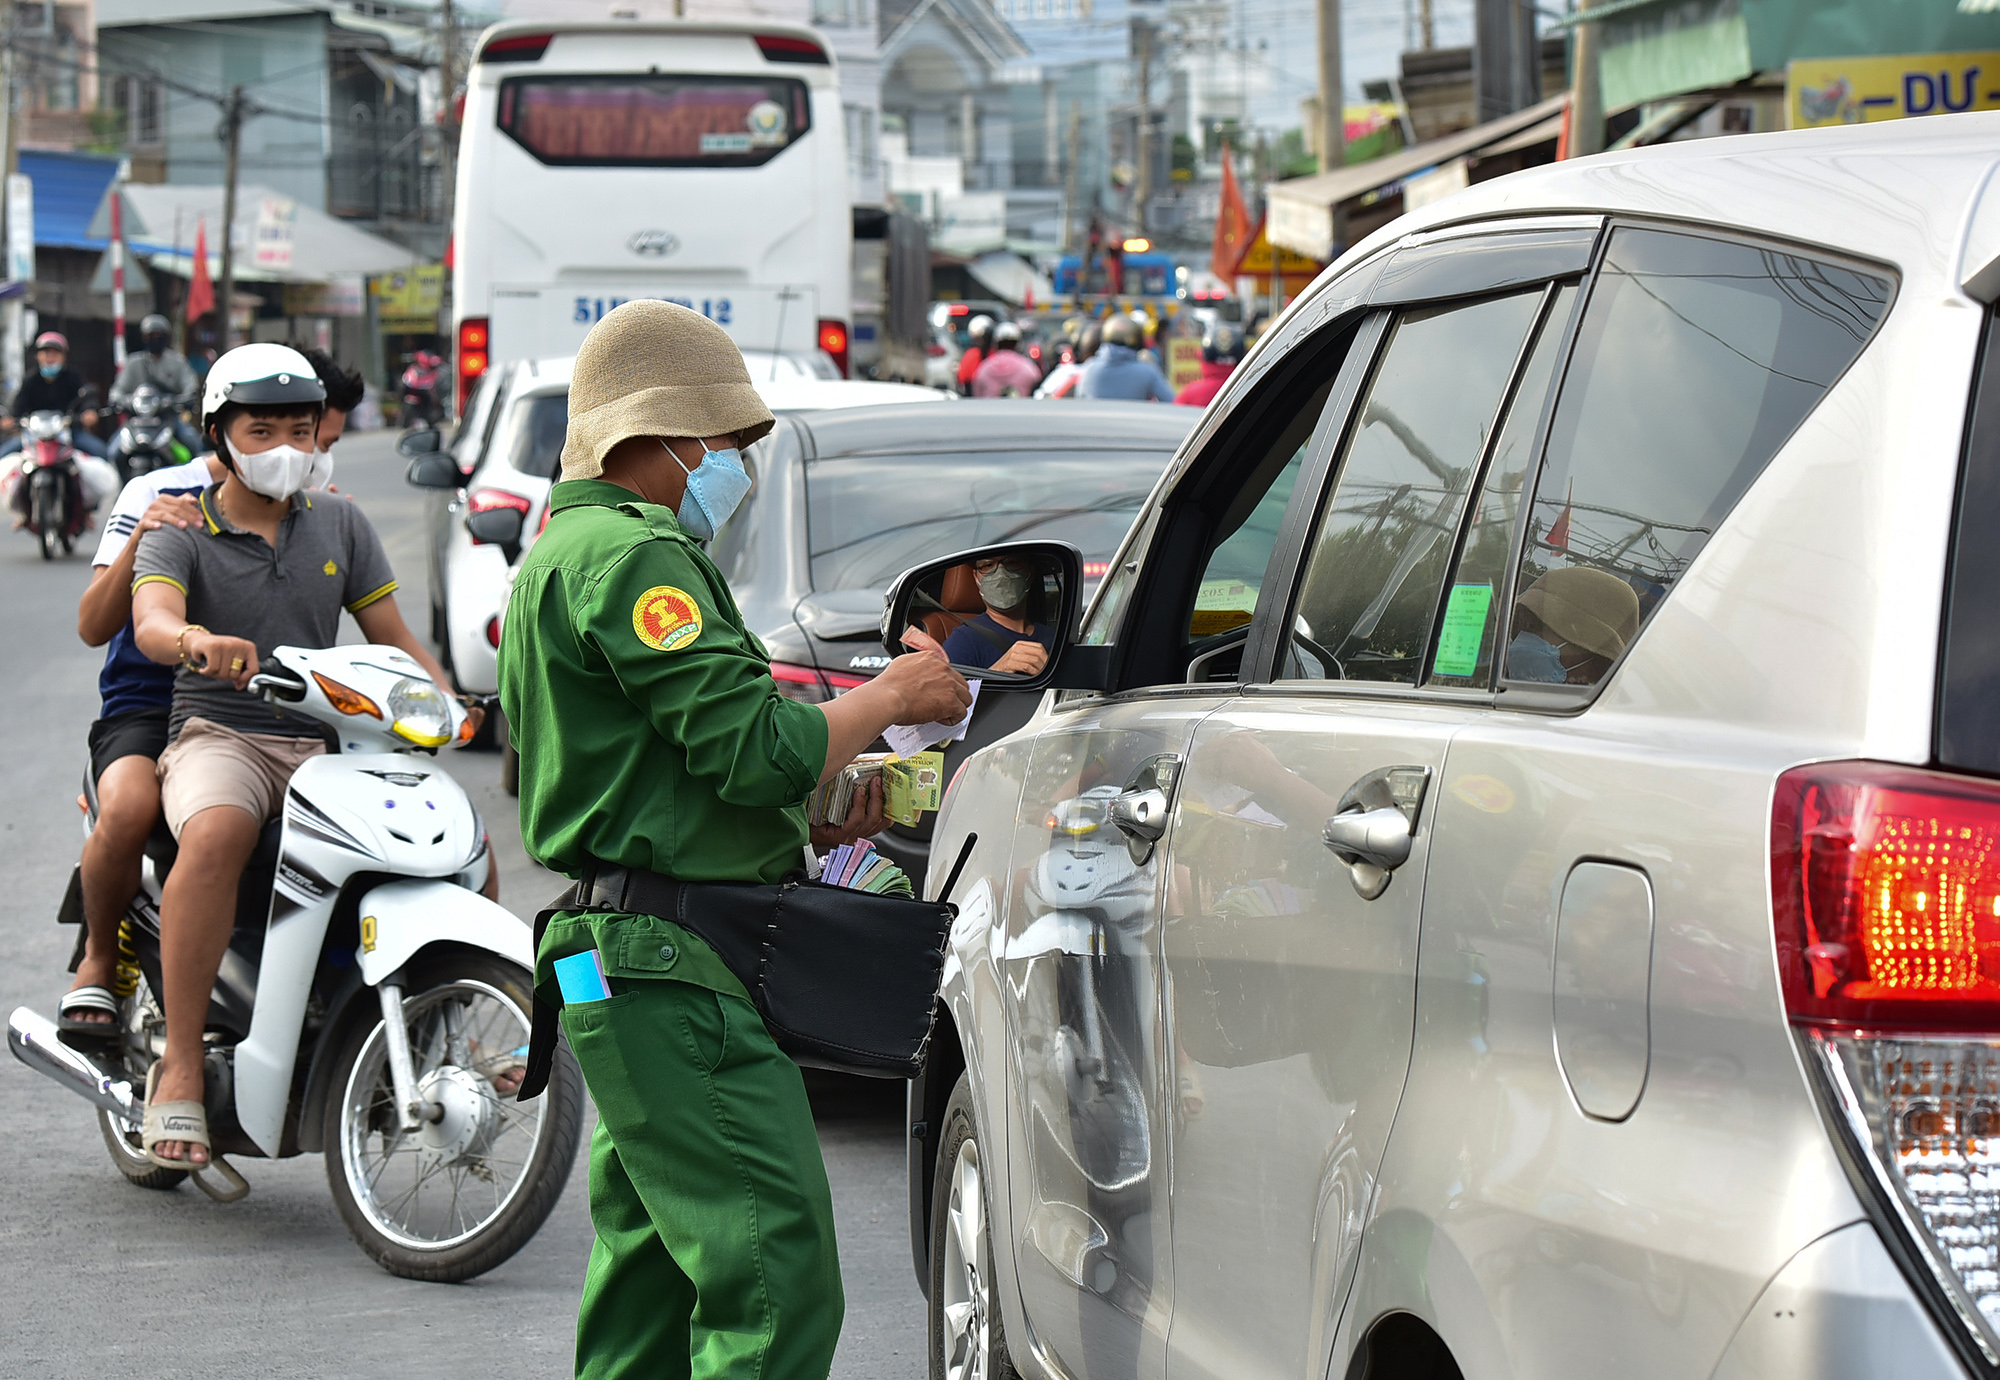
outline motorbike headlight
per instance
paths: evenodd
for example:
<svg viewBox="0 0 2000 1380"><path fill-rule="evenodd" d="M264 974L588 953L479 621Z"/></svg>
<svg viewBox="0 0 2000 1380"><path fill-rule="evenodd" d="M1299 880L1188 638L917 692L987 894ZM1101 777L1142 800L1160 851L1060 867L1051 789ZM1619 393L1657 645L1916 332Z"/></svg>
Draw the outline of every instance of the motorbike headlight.
<svg viewBox="0 0 2000 1380"><path fill-rule="evenodd" d="M453 733L453 715L450 701L436 685L428 680L406 677L396 682L389 692L388 705L393 730L398 736L420 747L435 748L449 742Z"/></svg>

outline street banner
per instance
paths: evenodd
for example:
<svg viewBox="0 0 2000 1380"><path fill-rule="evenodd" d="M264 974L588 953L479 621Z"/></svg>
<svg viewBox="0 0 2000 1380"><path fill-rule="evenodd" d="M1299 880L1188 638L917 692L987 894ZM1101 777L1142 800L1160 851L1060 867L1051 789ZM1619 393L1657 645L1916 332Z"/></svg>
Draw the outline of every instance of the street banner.
<svg viewBox="0 0 2000 1380"><path fill-rule="evenodd" d="M1860 123L1933 114L2000 109L2000 51L1987 51L1870 57L1798 59L1788 64L1786 92L1789 127L1797 128Z"/></svg>
<svg viewBox="0 0 2000 1380"><path fill-rule="evenodd" d="M15 281L32 280L35 276L35 245L33 182L26 174L11 174L6 179L6 197L7 243L6 278Z"/></svg>
<svg viewBox="0 0 2000 1380"><path fill-rule="evenodd" d="M281 197L266 197L261 200L255 225L252 261L259 270L282 271L291 269L293 254L293 240L297 207L292 199Z"/></svg>
<svg viewBox="0 0 2000 1380"><path fill-rule="evenodd" d="M1254 278L1262 285L1268 285L1275 274L1282 276L1284 293L1289 296L1303 291L1325 266L1318 262L1285 248L1273 246L1267 236L1265 223L1260 221L1244 255L1229 278L1246 277Z"/></svg>
<svg viewBox="0 0 2000 1380"><path fill-rule="evenodd" d="M1222 181L1220 204L1216 223L1211 260L1211 271L1227 284L1236 276L1235 267L1242 258L1254 233L1248 210L1234 172L1231 150L1226 140L1221 147Z"/></svg>
<svg viewBox="0 0 2000 1380"><path fill-rule="evenodd" d="M335 275L324 283L289 283L284 285L282 295L283 311L288 316L317 317L358 317L364 315L364 298L362 278L359 274Z"/></svg>
<svg viewBox="0 0 2000 1380"><path fill-rule="evenodd" d="M204 219L197 221L191 265L190 280L185 308L185 320L191 324L216 308L215 294L208 264L208 254Z"/></svg>
<svg viewBox="0 0 2000 1380"><path fill-rule="evenodd" d="M437 332L442 300L444 270L442 265L426 265L379 276L370 280L369 288L376 299L380 330L394 334L424 334Z"/></svg>
<svg viewBox="0 0 2000 1380"><path fill-rule="evenodd" d="M1193 337L1175 336L1167 341L1167 374L1171 387L1177 392L1200 377L1202 360L1201 342Z"/></svg>

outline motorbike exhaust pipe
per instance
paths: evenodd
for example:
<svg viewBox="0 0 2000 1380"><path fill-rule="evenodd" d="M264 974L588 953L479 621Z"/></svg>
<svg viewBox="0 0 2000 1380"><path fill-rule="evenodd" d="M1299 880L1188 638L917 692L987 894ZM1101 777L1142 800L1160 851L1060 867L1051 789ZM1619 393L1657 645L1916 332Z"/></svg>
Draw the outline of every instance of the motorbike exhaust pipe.
<svg viewBox="0 0 2000 1380"><path fill-rule="evenodd" d="M144 1112L143 1093L135 1094L131 1081L112 1077L79 1051L61 1042L56 1024L25 1005L14 1009L8 1023L8 1047L15 1057L30 1068L53 1079L95 1105L127 1121L136 1123Z"/></svg>

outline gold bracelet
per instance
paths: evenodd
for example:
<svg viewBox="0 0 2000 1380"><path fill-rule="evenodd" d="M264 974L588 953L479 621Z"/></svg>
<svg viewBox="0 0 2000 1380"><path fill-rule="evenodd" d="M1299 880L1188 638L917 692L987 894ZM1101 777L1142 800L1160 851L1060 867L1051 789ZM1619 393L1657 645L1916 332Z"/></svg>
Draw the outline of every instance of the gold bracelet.
<svg viewBox="0 0 2000 1380"><path fill-rule="evenodd" d="M184 645L184 639L189 631L210 632L205 626L188 622L178 634L176 645L179 662L184 665L188 664L188 658Z"/></svg>

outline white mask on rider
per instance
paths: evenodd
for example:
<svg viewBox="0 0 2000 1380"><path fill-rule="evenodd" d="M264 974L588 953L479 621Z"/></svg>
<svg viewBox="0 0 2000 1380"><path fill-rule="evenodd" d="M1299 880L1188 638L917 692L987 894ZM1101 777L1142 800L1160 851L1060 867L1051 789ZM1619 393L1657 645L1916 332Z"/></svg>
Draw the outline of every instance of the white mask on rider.
<svg viewBox="0 0 2000 1380"><path fill-rule="evenodd" d="M287 499L304 487L315 458L314 454L285 444L259 452L233 456L235 470L246 486L254 492L274 501Z"/></svg>
<svg viewBox="0 0 2000 1380"><path fill-rule="evenodd" d="M334 455L329 449L316 449L312 454L302 487L309 489L325 489L332 481L334 470Z"/></svg>

